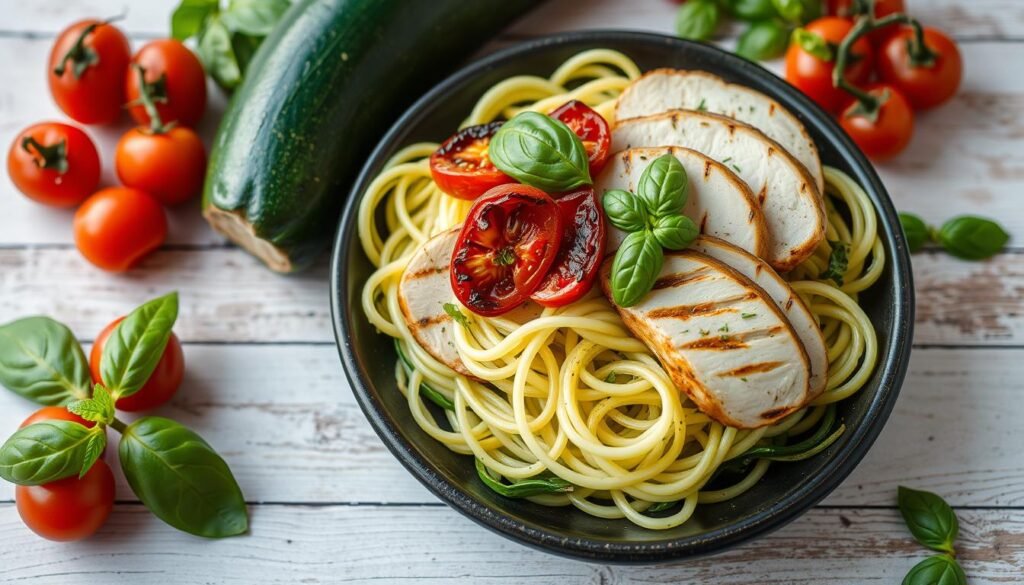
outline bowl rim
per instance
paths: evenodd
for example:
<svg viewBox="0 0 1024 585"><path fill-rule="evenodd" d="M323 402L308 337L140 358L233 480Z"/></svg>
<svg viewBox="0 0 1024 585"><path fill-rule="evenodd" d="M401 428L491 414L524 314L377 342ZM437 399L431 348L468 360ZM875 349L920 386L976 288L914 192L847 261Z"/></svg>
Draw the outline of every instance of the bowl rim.
<svg viewBox="0 0 1024 585"><path fill-rule="evenodd" d="M433 494L460 513L492 531L536 549L584 561L629 564L658 563L713 554L787 525L826 497L847 478L877 438L893 408L908 367L913 329L914 299L909 253L893 203L870 162L835 121L806 96L765 68L716 47L657 33L619 30L590 30L552 34L512 45L467 64L423 95L399 117L368 157L352 187L336 232L330 268L330 306L337 347L348 381L366 418L394 457ZM855 178L872 199L879 217L879 228L894 245L887 252L893 275L893 328L888 350L879 354L877 367L882 369L878 388L863 417L869 422L854 429L829 462L827 469L771 505L732 524L695 535L675 539L632 543L581 537L566 538L553 531L528 526L504 513L499 507L486 505L443 477L401 435L382 413L384 408L368 391L368 377L356 360L350 328L353 315L348 302L342 302L348 270L347 258L352 247L360 245L355 230L346 229L355 222L361 194L374 178L375 171L405 126L422 121L426 105L455 90L485 70L548 48L605 42L661 44L688 50L722 62L724 67L762 80L776 95L784 94L798 117L815 120L842 155L852 159Z"/></svg>

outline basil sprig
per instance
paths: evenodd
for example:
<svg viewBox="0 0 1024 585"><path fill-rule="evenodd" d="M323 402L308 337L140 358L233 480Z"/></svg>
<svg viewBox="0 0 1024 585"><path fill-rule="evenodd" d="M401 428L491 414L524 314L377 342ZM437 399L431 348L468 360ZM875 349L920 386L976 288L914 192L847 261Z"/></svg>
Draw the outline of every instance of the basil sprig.
<svg viewBox="0 0 1024 585"><path fill-rule="evenodd" d="M488 151L490 159L495 167L521 183L535 187L550 193L567 191L591 184L586 150L577 134L564 123L537 112L522 112L503 124L491 139Z"/></svg>
<svg viewBox="0 0 1024 585"><path fill-rule="evenodd" d="M11 436L0 448L0 478L19 485L40 485L80 474L93 436L95 432L76 422L57 420L49 420L24 427Z"/></svg>
<svg viewBox="0 0 1024 585"><path fill-rule="evenodd" d="M946 554L942 554L926 558L913 567L903 580L901 585L966 585L967 581L963 570L954 558Z"/></svg>
<svg viewBox="0 0 1024 585"><path fill-rule="evenodd" d="M0 385L23 397L43 405L62 405L77 399L88 397L91 384L89 366L81 347L71 331L65 325L46 317L29 317L0 326Z"/></svg>
<svg viewBox="0 0 1024 585"><path fill-rule="evenodd" d="M900 512L911 533L918 542L931 549L943 553L925 559L913 567L903 580L903 585L966 585L966 577L955 557L954 543L959 533L959 522L953 509L939 496L930 492L899 486L897 499Z"/></svg>
<svg viewBox="0 0 1024 585"><path fill-rule="evenodd" d="M131 312L111 333L104 346L100 364L102 380L116 400L136 393L152 375L168 343L178 311L178 293L171 293L146 303Z"/></svg>
<svg viewBox="0 0 1024 585"><path fill-rule="evenodd" d="M955 217L947 221L938 229L927 225L921 218L913 214L902 212L899 218L911 253L920 249L929 241L939 244L949 254L965 260L983 260L993 256L1003 249L1011 236L997 223L987 218L967 215Z"/></svg>
<svg viewBox="0 0 1024 585"><path fill-rule="evenodd" d="M621 307L633 306L652 289L664 262L663 248L678 250L687 248L697 236L699 231L693 221L681 212L687 200L688 180L685 168L672 154L666 154L653 161L641 174L636 194L623 190L609 190L602 196L602 203L607 217L614 226L629 233L617 251L612 264L610 277L613 301Z"/></svg>

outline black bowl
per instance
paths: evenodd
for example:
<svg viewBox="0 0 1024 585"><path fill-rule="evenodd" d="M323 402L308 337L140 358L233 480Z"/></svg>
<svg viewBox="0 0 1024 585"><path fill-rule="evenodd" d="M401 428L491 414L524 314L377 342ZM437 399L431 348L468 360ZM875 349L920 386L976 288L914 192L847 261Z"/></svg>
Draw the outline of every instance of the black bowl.
<svg viewBox="0 0 1024 585"><path fill-rule="evenodd" d="M823 499L849 475L878 435L894 405L907 367L912 338L913 294L909 257L895 209L870 163L830 117L799 92L762 67L710 46L660 35L631 32L597 31L556 35L516 45L472 63L424 95L387 133L366 163L349 197L335 242L331 272L331 306L339 352L356 398L376 432L401 463L435 495L473 520L498 533L541 550L585 560L621 563L653 563L713 553L783 526ZM881 279L860 301L877 329L880 346L879 364L864 390L839 405L839 413L849 430L824 453L800 463L775 464L757 485L738 498L725 503L699 506L695 516L683 525L667 531L649 531L622 520L597 519L571 508L550 508L499 496L478 482L471 457L454 454L420 430L412 418L393 378L395 355L391 340L373 329L360 308L360 291L371 269L359 243L355 224L358 205L365 189L395 150L414 142L443 140L456 128L482 93L496 82L517 74L547 75L570 56L590 48L613 48L633 58L642 69L669 67L706 70L769 94L801 119L817 143L824 163L842 169L866 189L877 209L886 256L886 269Z"/></svg>

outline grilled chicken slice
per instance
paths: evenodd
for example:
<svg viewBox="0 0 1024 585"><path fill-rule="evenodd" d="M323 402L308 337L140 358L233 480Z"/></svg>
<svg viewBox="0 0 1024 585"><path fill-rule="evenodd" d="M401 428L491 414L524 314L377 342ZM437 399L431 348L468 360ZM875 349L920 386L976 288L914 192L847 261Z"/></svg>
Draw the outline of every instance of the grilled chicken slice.
<svg viewBox="0 0 1024 585"><path fill-rule="evenodd" d="M793 290L787 282L762 260L724 241L712 237L701 236L689 247L722 262L748 278L768 294L787 318L800 340L807 354L810 368L810 393L812 399L820 395L825 389L827 381L829 364L825 342L818 322L799 296Z"/></svg>
<svg viewBox="0 0 1024 585"><path fill-rule="evenodd" d="M809 359L795 331L772 299L749 279L720 261L690 249L677 252L666 252L664 265L653 290L633 307L616 307L627 327L653 351L678 387L684 391L701 411L722 424L740 428L756 428L770 424L806 405L811 400ZM610 275L612 260L608 259L602 266L601 281L605 295L611 300Z"/></svg>
<svg viewBox="0 0 1024 585"><path fill-rule="evenodd" d="M777 144L754 128L722 116L686 110L676 110L667 113L624 121L612 131L612 151L635 147L669 145L691 148L729 167L748 185L762 208L772 245L765 259L779 271L791 270L813 253L825 235L825 215L822 197L802 165Z"/></svg>
<svg viewBox="0 0 1024 585"><path fill-rule="evenodd" d="M691 149L676 147L633 148L612 155L605 169L594 184L598 195L612 189L623 189L634 193L643 171L658 157L670 152L681 162L688 175L689 182L687 203L682 211L700 227L701 232L715 236L759 256L766 254L770 242L764 217L748 187L728 168ZM626 235L622 231L609 224L606 252L616 251Z"/></svg>
<svg viewBox="0 0 1024 585"><path fill-rule="evenodd" d="M822 167L816 146L803 125L795 116L773 99L751 88L729 83L717 76L705 72L668 69L657 69L649 72L631 84L618 99L616 107L616 118L619 122L631 118L648 116L676 109L698 110L726 116L753 126L778 143L806 167L820 192L824 190Z"/></svg>

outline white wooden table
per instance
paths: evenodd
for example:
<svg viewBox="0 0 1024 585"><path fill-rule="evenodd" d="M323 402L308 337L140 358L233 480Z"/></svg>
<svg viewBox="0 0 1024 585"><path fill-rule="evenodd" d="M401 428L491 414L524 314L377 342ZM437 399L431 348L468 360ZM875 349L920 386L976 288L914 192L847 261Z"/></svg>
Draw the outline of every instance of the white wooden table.
<svg viewBox="0 0 1024 585"><path fill-rule="evenodd" d="M351 395L334 347L328 305L326 260L296 278L276 276L209 230L194 205L173 211L168 245L126 276L110 276L86 264L72 246L70 214L31 204L0 178L0 323L30 314L47 314L64 321L86 342L108 321L146 299L175 288L181 292L182 308L176 332L185 344L187 371L183 391L161 412L189 424L220 450L233 468L250 504L252 534L222 541L206 541L174 531L149 514L120 479L115 513L99 535L83 543L57 544L41 540L22 525L13 503L13 486L0 481L0 583L394 583L417 579L436 584L549 583L896 583L926 553L911 540L894 506L898 483L939 492L955 506L960 517L962 561L973 585L1024 581L1024 246L1024 0L909 0L916 17L952 32L960 40L967 72L962 91L951 104L921 117L911 149L880 171L898 207L937 222L957 213L972 212L999 218L1017 238L1010 249L987 263L964 263L935 252L913 257L918 306L914 355L898 405L877 443L853 475L819 506L781 531L722 555L686 564L638 568L591 565L544 555L491 534L440 503L401 468L373 433ZM0 0L0 140L5 147L19 129L40 120L61 117L45 89L44 64L54 34L75 19L131 11L121 24L136 44L167 34L173 0ZM505 43L561 29L624 28L671 32L675 6L666 0L553 0L497 39ZM0 391L0 433L6 438L34 405ZM119 129L92 130L108 166ZM204 121L204 136L210 137L224 103L218 99Z"/></svg>

